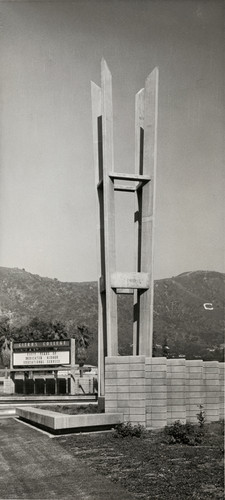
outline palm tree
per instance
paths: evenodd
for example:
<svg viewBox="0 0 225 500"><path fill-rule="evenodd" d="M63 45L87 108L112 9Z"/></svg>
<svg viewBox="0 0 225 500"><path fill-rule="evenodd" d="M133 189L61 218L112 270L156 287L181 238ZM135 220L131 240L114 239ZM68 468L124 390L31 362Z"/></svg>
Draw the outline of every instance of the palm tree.
<svg viewBox="0 0 225 500"><path fill-rule="evenodd" d="M0 321L0 353L3 364L3 365L6 369L6 377L7 375L7 370L10 366L11 351L10 344L11 330L10 325L10 321L9 317L2 317Z"/></svg>
<svg viewBox="0 0 225 500"><path fill-rule="evenodd" d="M80 377L83 377L83 367L87 357L87 350L90 344L91 340L92 333L90 333L88 327L85 325L78 325L77 328L76 342L77 348L77 360L79 365L80 371Z"/></svg>
<svg viewBox="0 0 225 500"><path fill-rule="evenodd" d="M1 349L1 356L3 364L5 368L10 368L11 349L10 346L10 340L9 340L6 338L4 338L3 343Z"/></svg>

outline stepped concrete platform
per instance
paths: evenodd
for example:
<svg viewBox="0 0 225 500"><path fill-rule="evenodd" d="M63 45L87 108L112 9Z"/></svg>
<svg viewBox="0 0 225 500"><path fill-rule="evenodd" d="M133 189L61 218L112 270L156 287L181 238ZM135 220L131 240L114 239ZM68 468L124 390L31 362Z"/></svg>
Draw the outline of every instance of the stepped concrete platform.
<svg viewBox="0 0 225 500"><path fill-rule="evenodd" d="M102 414L104 413L69 415L64 413L60 413L31 407L16 407L16 412L20 419L49 432L53 434L58 434L86 432L92 431L109 430L113 428L118 424L124 421L123 415L119 413L114 413Z"/></svg>

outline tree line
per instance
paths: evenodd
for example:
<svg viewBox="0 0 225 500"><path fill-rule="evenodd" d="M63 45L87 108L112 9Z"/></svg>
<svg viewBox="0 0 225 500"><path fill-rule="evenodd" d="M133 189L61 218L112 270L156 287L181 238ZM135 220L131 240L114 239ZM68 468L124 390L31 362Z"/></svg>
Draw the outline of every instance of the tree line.
<svg viewBox="0 0 225 500"><path fill-rule="evenodd" d="M24 342L28 341L51 340L62 340L74 338L76 346L76 361L82 369L88 356L88 348L91 343L93 338L93 334L85 324L76 324L75 321L71 320L66 323L64 323L58 320L54 320L46 321L36 317L30 320L30 322L22 326L14 326L12 325L9 317L5 316L0 318L0 346L1 358L4 366L9 366L10 358L10 342L13 341Z"/></svg>

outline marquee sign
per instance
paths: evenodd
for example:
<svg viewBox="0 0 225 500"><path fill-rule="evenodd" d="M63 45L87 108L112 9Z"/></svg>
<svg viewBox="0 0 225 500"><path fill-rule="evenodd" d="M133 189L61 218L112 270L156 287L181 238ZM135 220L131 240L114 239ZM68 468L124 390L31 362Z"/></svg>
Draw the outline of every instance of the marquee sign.
<svg viewBox="0 0 225 500"><path fill-rule="evenodd" d="M71 361L71 340L61 340L57 341L53 340L54 341L48 341L14 342L13 345L12 360L13 368L24 367L32 367L66 365L70 365Z"/></svg>

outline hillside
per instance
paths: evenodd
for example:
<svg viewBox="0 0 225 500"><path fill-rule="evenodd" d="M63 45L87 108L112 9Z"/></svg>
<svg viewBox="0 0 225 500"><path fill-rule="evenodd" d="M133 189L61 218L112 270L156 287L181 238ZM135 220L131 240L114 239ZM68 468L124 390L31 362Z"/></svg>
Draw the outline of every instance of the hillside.
<svg viewBox="0 0 225 500"><path fill-rule="evenodd" d="M224 317L225 275L217 272L198 271L185 273L175 277L155 281L154 316L154 342L156 355L162 355L161 346L167 341L171 355L185 354L189 358L200 355L205 359L212 359L221 357L221 347L224 341ZM67 283L61 282L56 279L44 278L16 268L6 268L0 267L0 314L10 316L13 325L23 325L36 316L44 320L58 319L64 322L74 320L78 323L86 323L94 334L94 341L89 351L89 363L97 363L97 286L96 282ZM132 350L132 296L118 296L119 318L119 354L130 354ZM205 310L204 303L211 303L211 310Z"/></svg>

